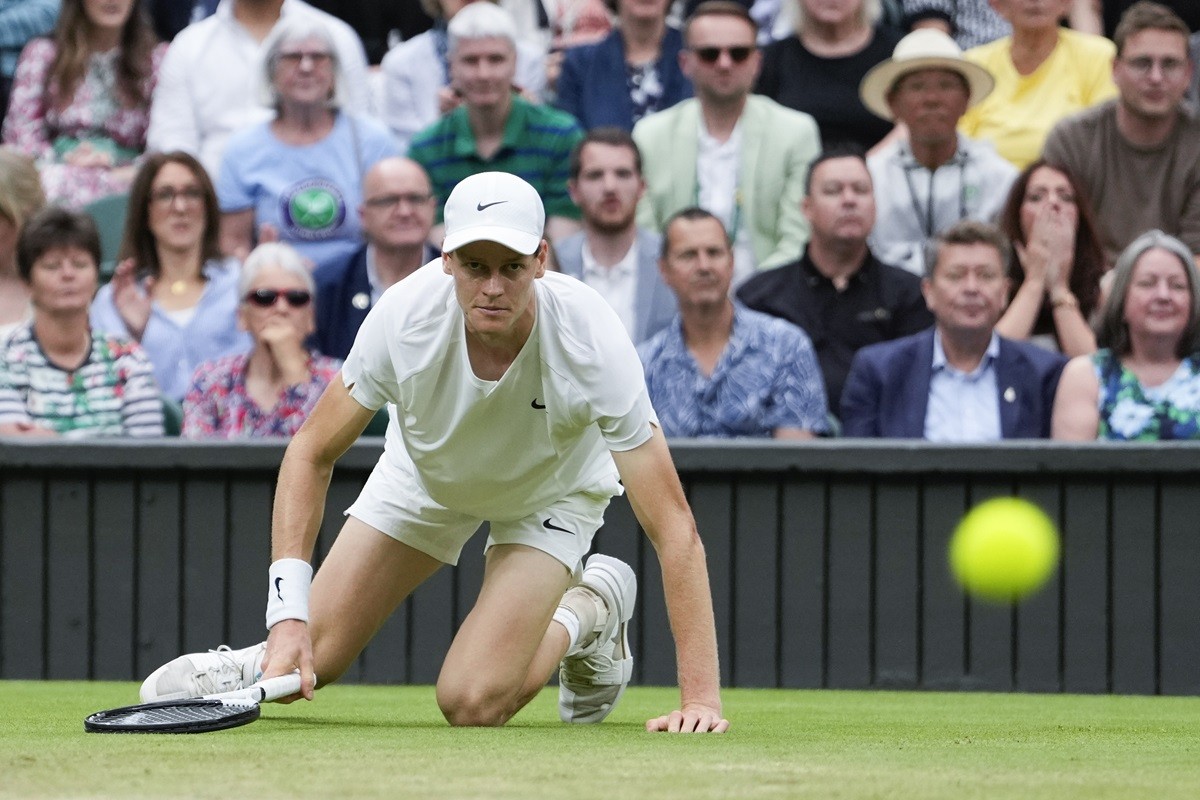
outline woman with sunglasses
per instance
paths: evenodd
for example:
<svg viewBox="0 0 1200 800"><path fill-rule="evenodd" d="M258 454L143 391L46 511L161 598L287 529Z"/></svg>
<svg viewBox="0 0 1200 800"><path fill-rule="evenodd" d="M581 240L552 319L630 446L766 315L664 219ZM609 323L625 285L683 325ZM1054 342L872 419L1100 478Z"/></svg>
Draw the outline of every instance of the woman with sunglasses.
<svg viewBox="0 0 1200 800"><path fill-rule="evenodd" d="M859 86L866 73L877 64L891 57L901 32L880 23L882 8L880 0L783 0L785 12L795 15L796 33L769 46L764 50L762 68L755 91L791 108L810 114L817 122L824 147L850 142L869 150L891 131L892 125L868 111L859 98Z"/></svg>
<svg viewBox="0 0 1200 800"><path fill-rule="evenodd" d="M92 306L92 324L100 330L139 341L154 366L156 379L164 395L177 402L183 398L195 368L202 362L250 349L251 338L237 326L238 288L237 262L221 257L218 240L220 213L212 183L200 163L188 153L177 151L147 156L132 186L119 262L110 283L101 288Z"/></svg>
<svg viewBox="0 0 1200 800"><path fill-rule="evenodd" d="M195 439L235 439L279 436L290 437L298 430L341 365L341 361L319 355L307 349L305 342L315 329L313 303L314 281L302 257L287 244L267 243L255 248L242 267L238 283L241 302L238 312L239 325L253 338L253 347L248 354L233 355L202 364L196 371L184 402L183 437Z"/></svg>

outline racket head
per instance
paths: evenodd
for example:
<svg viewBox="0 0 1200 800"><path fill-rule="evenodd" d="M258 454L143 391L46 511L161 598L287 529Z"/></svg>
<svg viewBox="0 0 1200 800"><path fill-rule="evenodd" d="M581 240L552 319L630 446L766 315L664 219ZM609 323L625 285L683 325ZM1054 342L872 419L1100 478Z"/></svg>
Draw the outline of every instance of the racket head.
<svg viewBox="0 0 1200 800"><path fill-rule="evenodd" d="M262 708L253 700L220 700L195 698L155 702L121 707L97 712L85 718L84 727L86 732L107 733L199 733L227 729L247 724L259 718Z"/></svg>

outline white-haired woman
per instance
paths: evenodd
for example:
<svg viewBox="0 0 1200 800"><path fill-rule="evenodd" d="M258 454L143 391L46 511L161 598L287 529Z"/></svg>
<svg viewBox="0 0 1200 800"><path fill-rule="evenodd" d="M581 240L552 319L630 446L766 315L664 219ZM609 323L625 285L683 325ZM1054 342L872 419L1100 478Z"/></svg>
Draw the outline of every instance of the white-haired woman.
<svg viewBox="0 0 1200 800"><path fill-rule="evenodd" d="M265 43L263 68L276 118L230 137L216 186L222 212L221 245L224 254L243 259L258 240L289 242L317 267L347 257L362 245L357 208L360 202L363 176L376 161L399 153L391 136L379 123L342 112L341 105L346 93L343 72L331 34L321 21L301 14L280 20Z"/></svg>
<svg viewBox="0 0 1200 800"><path fill-rule="evenodd" d="M1111 289L1097 320L1097 342L1100 348L1095 354L1076 357L1066 365L1057 390L1052 421L1052 438L1072 440L1145 440L1200 439L1200 316L1200 276L1189 248L1176 238L1155 229L1137 238L1125 249L1114 268Z"/></svg>
<svg viewBox="0 0 1200 800"><path fill-rule="evenodd" d="M313 304L314 281L301 256L287 244L269 243L258 246L246 259L239 278L240 295L239 323L254 340L252 351L207 362L198 367L184 401L183 437L195 439L234 439L293 435L301 426L331 379L337 375L342 362L312 352L304 344L315 328Z"/></svg>
<svg viewBox="0 0 1200 800"><path fill-rule="evenodd" d="M762 68L755 91L791 108L810 114L818 124L824 146L852 143L869 150L891 131L892 126L869 111L859 99L859 85L867 71L892 55L902 33L880 23L882 9L880 0L785 0L796 19L796 34L771 44L764 50Z"/></svg>

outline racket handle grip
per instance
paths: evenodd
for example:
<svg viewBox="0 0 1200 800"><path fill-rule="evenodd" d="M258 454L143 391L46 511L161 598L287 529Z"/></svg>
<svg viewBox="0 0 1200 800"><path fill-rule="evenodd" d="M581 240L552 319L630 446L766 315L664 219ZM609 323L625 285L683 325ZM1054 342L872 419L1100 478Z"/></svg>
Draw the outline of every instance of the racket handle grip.
<svg viewBox="0 0 1200 800"><path fill-rule="evenodd" d="M235 700L252 700L256 702L269 702L299 692L301 687L301 677L299 673L291 673L284 675L265 679L242 689L208 696L204 699Z"/></svg>

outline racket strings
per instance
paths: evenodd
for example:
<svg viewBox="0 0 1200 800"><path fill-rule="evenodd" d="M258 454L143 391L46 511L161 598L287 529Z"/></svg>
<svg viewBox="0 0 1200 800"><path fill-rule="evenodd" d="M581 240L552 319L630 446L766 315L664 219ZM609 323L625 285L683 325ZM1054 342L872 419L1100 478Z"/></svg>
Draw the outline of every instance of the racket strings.
<svg viewBox="0 0 1200 800"><path fill-rule="evenodd" d="M111 716L108 720L115 723L146 725L201 722L221 719L245 712L248 706L216 704L199 706L173 706L129 711L124 714Z"/></svg>

